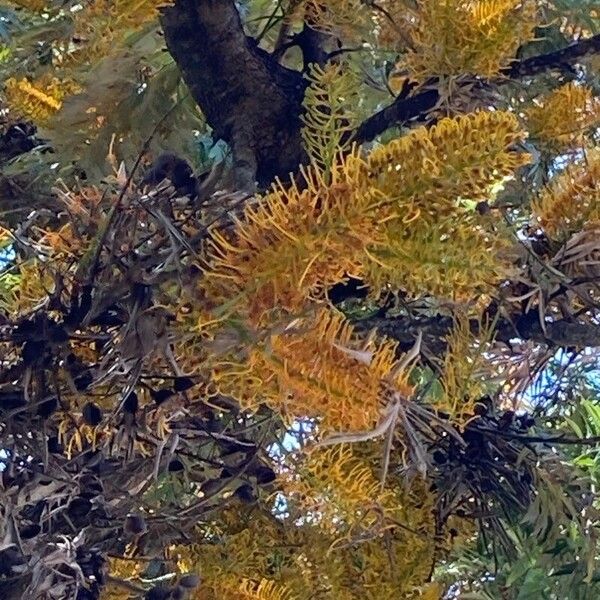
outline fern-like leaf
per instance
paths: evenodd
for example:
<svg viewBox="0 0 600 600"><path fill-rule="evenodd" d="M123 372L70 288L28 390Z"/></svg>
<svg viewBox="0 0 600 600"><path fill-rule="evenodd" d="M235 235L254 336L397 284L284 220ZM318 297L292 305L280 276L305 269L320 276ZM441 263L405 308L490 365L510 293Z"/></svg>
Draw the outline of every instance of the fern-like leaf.
<svg viewBox="0 0 600 600"><path fill-rule="evenodd" d="M325 172L325 177L327 181L329 171L337 155L348 149L349 135L356 123L354 108L358 101L358 80L349 68L342 65L330 64L323 68L314 63L308 76L310 84L305 93L302 138L308 154L312 162Z"/></svg>

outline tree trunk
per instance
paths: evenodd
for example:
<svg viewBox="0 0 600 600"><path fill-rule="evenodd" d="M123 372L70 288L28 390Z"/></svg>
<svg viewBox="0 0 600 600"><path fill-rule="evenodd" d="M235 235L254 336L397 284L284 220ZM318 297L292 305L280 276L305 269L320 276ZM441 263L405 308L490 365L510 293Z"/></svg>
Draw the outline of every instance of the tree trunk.
<svg viewBox="0 0 600 600"><path fill-rule="evenodd" d="M300 134L302 102L306 85L301 73L286 68L279 64L266 52L259 48L253 39L246 36L237 10L232 0L176 0L174 4L164 9L160 18L168 49L176 61L192 95L202 110L217 139L222 139L230 145L233 154L236 183L240 189L252 191L256 180L261 187L267 186L276 176L284 177L295 170L304 158Z"/></svg>

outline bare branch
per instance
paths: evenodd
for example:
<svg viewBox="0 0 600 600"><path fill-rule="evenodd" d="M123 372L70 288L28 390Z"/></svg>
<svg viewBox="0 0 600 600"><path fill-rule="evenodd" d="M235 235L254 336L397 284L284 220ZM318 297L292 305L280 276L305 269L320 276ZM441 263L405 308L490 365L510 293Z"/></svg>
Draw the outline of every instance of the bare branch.
<svg viewBox="0 0 600 600"><path fill-rule="evenodd" d="M353 139L360 144L371 140L393 126L398 126L411 120L420 118L434 107L439 99L439 93L434 88L405 99L401 95L391 104L365 120L357 129ZM553 69L560 69L573 64L588 55L600 52L600 34L584 40L557 51L516 62L502 73L505 78L512 79L535 75Z"/></svg>

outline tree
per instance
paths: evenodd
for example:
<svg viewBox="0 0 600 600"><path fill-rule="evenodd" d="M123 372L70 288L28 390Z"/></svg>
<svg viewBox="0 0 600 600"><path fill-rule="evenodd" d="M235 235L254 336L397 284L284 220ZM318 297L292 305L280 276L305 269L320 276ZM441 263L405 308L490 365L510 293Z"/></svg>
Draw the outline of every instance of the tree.
<svg viewBox="0 0 600 600"><path fill-rule="evenodd" d="M0 414L3 543L0 547L0 588L5 598L172 598L269 600L499 598L591 598L599 594L597 489L600 431L597 350L600 346L599 270L600 188L597 3L580 0L174 0L170 2L15 0L0 8L0 70L4 76L1 137Z"/></svg>

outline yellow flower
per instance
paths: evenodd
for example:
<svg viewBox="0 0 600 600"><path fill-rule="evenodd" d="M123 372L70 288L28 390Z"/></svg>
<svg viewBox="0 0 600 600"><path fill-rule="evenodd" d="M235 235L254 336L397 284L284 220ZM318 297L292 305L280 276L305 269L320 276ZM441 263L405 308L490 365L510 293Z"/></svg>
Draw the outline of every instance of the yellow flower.
<svg viewBox="0 0 600 600"><path fill-rule="evenodd" d="M587 151L584 159L567 167L565 171L556 176L533 204L533 211L534 217L537 222L552 239L564 239L583 228L597 226L600 219L600 151L593 149Z"/></svg>
<svg viewBox="0 0 600 600"><path fill-rule="evenodd" d="M385 391L387 384L407 396L412 392L406 382L409 373L396 371L396 344L390 341L376 342L371 339L357 347L353 329L341 314L323 308L313 318L299 319L283 332L271 334L267 341L258 343L250 349L245 359L235 357L217 362L213 371L213 378L221 393L233 396L245 407L254 409L264 402L286 417L309 416L322 418L322 429L330 431L360 431L373 428L380 417L380 409L385 403Z"/></svg>
<svg viewBox="0 0 600 600"><path fill-rule="evenodd" d="M457 76L463 74L472 74L490 78L495 76L514 59L518 48L525 42L533 38L533 30L536 23L536 13L534 1L528 0L421 0L409 34L410 44L406 56L398 66L409 71L410 77L415 80L424 81L433 76Z"/></svg>
<svg viewBox="0 0 600 600"><path fill-rule="evenodd" d="M581 144L583 135L587 130L600 126L600 98L594 97L591 88L571 82L562 86L538 102L526 112L528 128L531 135L553 150L559 150Z"/></svg>
<svg viewBox="0 0 600 600"><path fill-rule="evenodd" d="M280 185L256 204L249 205L231 235L214 230L206 248L207 266L201 287L208 300L222 311L241 312L256 324L268 322L271 311L297 313L311 298L322 297L325 290L349 275L361 275L361 251L377 237L377 225L368 209L370 199L361 192L366 184L359 167L360 159L353 155L329 169L330 182L325 182L319 169L310 168L305 171L305 186L301 188L294 184L287 189Z"/></svg>

